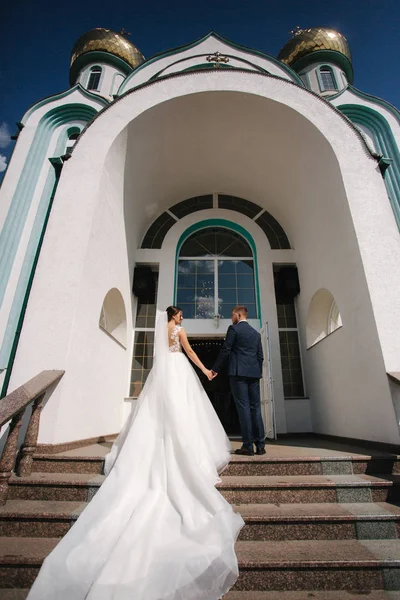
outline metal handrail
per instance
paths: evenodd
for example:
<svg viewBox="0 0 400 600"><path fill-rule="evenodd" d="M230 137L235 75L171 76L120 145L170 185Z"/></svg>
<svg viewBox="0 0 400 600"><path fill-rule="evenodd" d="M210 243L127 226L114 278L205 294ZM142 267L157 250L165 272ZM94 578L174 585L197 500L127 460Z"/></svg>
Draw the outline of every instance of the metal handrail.
<svg viewBox="0 0 400 600"><path fill-rule="evenodd" d="M25 476L30 475L32 471L33 455L36 450L40 419L40 414L46 393L50 387L61 379L65 372L60 370L47 370L40 373L12 392L0 401L0 427L10 422L7 438L0 460L0 506L5 504L8 496L9 480L16 466L18 476ZM18 454L18 438L23 416L26 409L33 402L32 410L22 446Z"/></svg>

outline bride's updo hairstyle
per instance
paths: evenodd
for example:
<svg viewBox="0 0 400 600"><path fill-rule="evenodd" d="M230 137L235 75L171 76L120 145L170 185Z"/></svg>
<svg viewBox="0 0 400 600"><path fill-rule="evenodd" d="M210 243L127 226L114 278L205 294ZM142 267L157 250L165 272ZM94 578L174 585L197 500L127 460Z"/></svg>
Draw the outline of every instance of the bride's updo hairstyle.
<svg viewBox="0 0 400 600"><path fill-rule="evenodd" d="M180 312L183 310L180 307L176 306L169 306L166 310L168 318L168 322L175 316Z"/></svg>

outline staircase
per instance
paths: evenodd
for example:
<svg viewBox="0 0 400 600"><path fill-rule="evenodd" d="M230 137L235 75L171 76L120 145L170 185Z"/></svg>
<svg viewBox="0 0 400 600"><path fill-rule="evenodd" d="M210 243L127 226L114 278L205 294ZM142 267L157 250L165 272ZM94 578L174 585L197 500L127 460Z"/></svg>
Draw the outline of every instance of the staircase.
<svg viewBox="0 0 400 600"><path fill-rule="evenodd" d="M350 600L365 598L371 600L400 599L400 457L356 448L347 448L317 439L313 444L297 439L268 445L266 457L249 457L233 456L218 489L242 515L246 522L236 546L240 569L240 576L234 589L226 596L227 600ZM73 524L102 483L103 456L108 450L109 444L98 445L53 455L35 454L32 476L11 478L8 503L0 509L0 600L23 600L38 572L42 561Z"/></svg>

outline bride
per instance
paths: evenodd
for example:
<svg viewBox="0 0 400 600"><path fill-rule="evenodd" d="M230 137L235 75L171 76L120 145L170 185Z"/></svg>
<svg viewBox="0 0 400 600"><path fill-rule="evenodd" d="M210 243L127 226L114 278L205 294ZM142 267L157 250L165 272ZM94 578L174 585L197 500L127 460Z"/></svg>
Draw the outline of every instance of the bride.
<svg viewBox="0 0 400 600"><path fill-rule="evenodd" d="M105 480L97 494L85 509L75 524L46 559L28 596L28 600L216 600L225 594L239 576L234 544L244 521L214 487L230 458L230 443L214 410L194 370L182 352L182 345L191 360L211 379L213 375L205 367L190 346L185 331L181 326L183 315L178 307L171 306L164 312L158 311L156 328L154 365L133 412L127 421L105 460Z"/></svg>

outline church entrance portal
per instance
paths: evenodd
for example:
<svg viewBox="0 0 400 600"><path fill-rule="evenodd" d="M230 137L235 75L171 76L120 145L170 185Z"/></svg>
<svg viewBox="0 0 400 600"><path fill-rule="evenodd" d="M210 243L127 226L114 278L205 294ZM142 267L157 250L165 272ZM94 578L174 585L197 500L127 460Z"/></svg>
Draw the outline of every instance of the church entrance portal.
<svg viewBox="0 0 400 600"><path fill-rule="evenodd" d="M210 382L197 367L194 367L213 406L227 434L231 436L240 435L240 427L237 413L235 405L230 389L228 374L228 366L226 363L223 368L216 378ZM190 344L203 363L209 368L211 368L218 355L224 340L221 338L190 338Z"/></svg>

